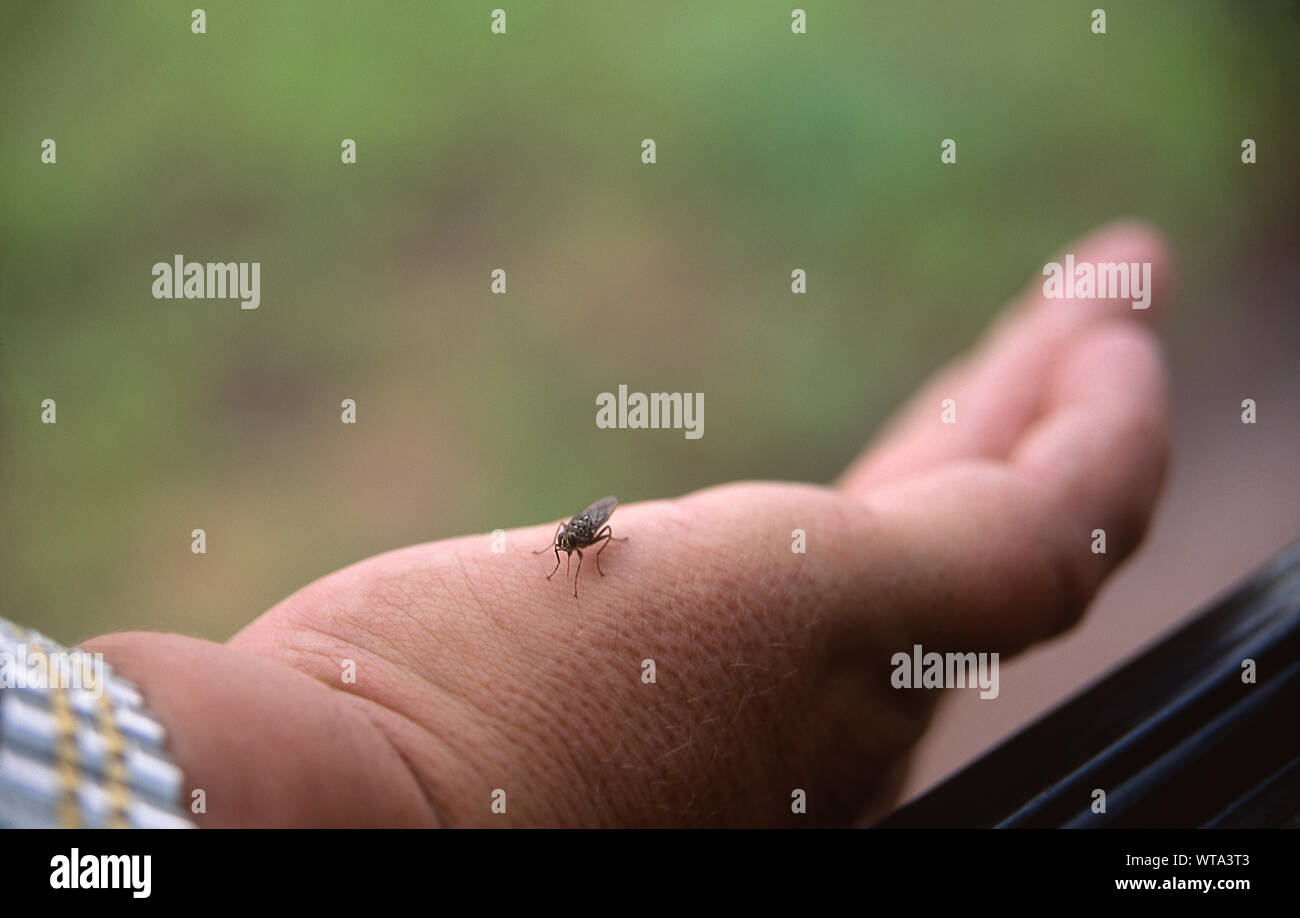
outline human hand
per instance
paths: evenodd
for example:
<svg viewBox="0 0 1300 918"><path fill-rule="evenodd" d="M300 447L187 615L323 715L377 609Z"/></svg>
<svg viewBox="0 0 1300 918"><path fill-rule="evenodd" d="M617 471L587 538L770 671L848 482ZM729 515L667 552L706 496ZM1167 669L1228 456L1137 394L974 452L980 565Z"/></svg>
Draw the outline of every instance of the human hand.
<svg viewBox="0 0 1300 918"><path fill-rule="evenodd" d="M87 645L143 687L192 786L206 788L209 825L848 825L887 813L901 784L910 748L928 722L936 693L891 687L892 656L920 644L927 650L1011 654L1076 622L1104 577L1139 543L1158 494L1168 451L1164 383L1158 344L1149 328L1169 279L1163 243L1142 227L1116 224L1074 246L1077 262L1151 262L1156 295L1151 310L1133 311L1128 300L1044 300L1039 282L1000 318L973 351L930 381L834 486L738 482L678 498L622 506L612 520L616 535L631 537L603 554L604 579L588 563L580 594L544 577L551 565L532 553L551 539L555 522L508 532L506 553L492 553L489 536L470 536L406 548L360 562L313 583L257 619L223 646L172 635L135 633L106 636ZM956 400L957 424L940 423L941 402ZM807 815L791 814L791 792L807 792ZM1108 553L1091 552L1092 530L1106 530ZM806 554L790 551L794 529L806 531ZM490 810L495 789L506 791L506 814ZM341 679L343 660L355 661L355 683ZM654 660L656 682L641 681L646 659Z"/></svg>

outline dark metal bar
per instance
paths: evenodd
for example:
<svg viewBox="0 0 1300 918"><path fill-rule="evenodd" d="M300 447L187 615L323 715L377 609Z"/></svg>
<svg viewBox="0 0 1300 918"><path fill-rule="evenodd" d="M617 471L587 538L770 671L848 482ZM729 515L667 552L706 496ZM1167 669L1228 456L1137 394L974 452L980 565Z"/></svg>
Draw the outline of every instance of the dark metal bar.
<svg viewBox="0 0 1300 918"><path fill-rule="evenodd" d="M1296 543L1191 621L922 796L890 814L880 827L1043 827L1281 825L1298 820L1300 737L1300 543ZM1247 658L1256 661L1256 683L1242 682L1242 663ZM1093 790L1106 791L1106 814L1092 812Z"/></svg>

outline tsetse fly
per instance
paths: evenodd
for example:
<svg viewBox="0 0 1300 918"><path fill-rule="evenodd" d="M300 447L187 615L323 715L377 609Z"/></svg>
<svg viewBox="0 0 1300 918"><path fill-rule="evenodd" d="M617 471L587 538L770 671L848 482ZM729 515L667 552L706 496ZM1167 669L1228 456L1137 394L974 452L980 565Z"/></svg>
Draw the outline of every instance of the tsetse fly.
<svg viewBox="0 0 1300 918"><path fill-rule="evenodd" d="M574 594L577 598L577 584L581 569L583 557L583 549L601 541L596 557L598 572L604 577L599 561L600 555L610 540L627 541L627 537L617 538L612 536L612 531L607 522L617 506L618 498L610 496L593 503L566 523L560 521L552 545L533 553L541 554L548 550L555 550L556 566L546 579L550 580L559 567L559 551L564 550L570 563L572 553L576 551L579 556L579 564L574 576ZM568 566L566 566L566 580L568 575Z"/></svg>

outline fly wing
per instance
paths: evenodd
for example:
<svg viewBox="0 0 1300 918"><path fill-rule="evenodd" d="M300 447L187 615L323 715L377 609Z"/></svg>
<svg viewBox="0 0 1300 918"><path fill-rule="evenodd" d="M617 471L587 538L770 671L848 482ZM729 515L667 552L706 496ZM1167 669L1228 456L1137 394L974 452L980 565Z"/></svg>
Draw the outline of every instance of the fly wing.
<svg viewBox="0 0 1300 918"><path fill-rule="evenodd" d="M597 530L606 523L612 514L618 503L617 497L610 496L597 501L584 510L579 516L587 516L590 520L593 527Z"/></svg>

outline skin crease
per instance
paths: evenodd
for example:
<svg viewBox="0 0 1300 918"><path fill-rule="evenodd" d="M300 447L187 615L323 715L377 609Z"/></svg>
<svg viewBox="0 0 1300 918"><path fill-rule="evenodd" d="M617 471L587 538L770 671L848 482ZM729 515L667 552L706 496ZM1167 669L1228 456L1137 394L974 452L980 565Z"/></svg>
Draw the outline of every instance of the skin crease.
<svg viewBox="0 0 1300 918"><path fill-rule="evenodd" d="M755 482L727 484L675 499L620 506L610 522L621 538L602 555L603 578L587 563L576 600L567 581L543 579L554 560L531 553L552 539L556 520L508 532L503 555L485 534L413 546L362 561L311 584L255 620L224 645L169 634L121 633L84 643L142 688L191 787L205 790L207 826L831 826L869 823L893 806L912 746L928 722L938 692L891 688L892 655L920 643L926 650L1013 653L1073 625L1105 577L1140 542L1158 493L1168 457L1164 377L1152 324L1167 293L1169 260L1160 237L1140 225L1116 223L1068 248L1081 261L1151 261L1155 299L1151 310L1133 311L1128 300L1043 300L1038 278L970 353L933 378L834 486ZM944 398L957 400L958 423L939 423ZM807 792L807 815L790 813L795 788ZM1089 550L1096 528L1106 529L1108 554ZM806 530L807 554L791 552L793 529ZM491 813L492 792L507 791L507 814ZM644 659L655 661L656 683L640 681ZM356 683L342 681L343 660L355 661Z"/></svg>

